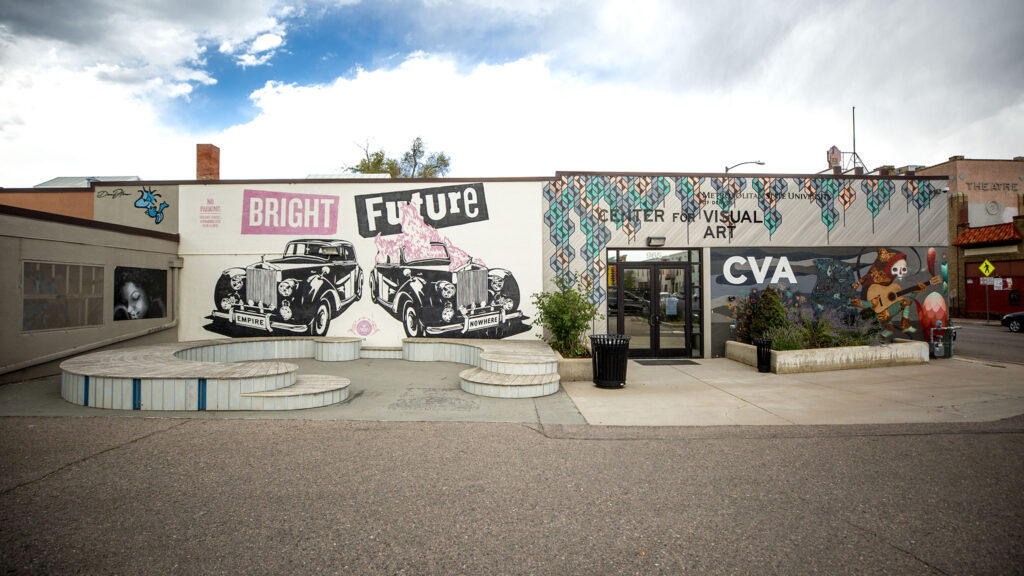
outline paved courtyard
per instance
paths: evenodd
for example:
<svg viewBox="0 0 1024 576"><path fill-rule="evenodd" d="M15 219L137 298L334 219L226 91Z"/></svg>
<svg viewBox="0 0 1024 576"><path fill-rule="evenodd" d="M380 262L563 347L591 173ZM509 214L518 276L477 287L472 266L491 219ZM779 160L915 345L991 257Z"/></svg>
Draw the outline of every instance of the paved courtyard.
<svg viewBox="0 0 1024 576"><path fill-rule="evenodd" d="M1024 414L1024 364L979 361L955 357L924 365L797 374L761 374L752 367L723 358L698 360L692 365L646 366L630 361L626 388L615 390L599 389L590 382L563 382L558 394L532 399L499 399L470 395L459 388L458 374L466 365L446 362L417 362L363 359L346 362L323 362L310 359L289 360L299 366L299 374L336 374L351 379L351 396L345 403L316 409L270 412L140 412L100 409L73 405L60 399L58 376L0 386L0 415L30 415L176 416L214 418L322 419L392 421L514 422L569 425L666 426L921 423L941 422L990 421Z"/></svg>
<svg viewBox="0 0 1024 576"><path fill-rule="evenodd" d="M457 387L462 364L363 359L339 364L298 359L300 373L338 373L352 379L352 396L337 406L286 412L142 412L78 407L59 398L59 377L48 377L0 386L0 570L6 573L501 574L999 574L1024 572L1024 365L1020 365L955 358L922 366L790 375L765 374L727 359L706 359L690 365L644 366L631 361L625 389L600 390L588 382L566 382L555 395L531 399L492 399L466 394Z"/></svg>

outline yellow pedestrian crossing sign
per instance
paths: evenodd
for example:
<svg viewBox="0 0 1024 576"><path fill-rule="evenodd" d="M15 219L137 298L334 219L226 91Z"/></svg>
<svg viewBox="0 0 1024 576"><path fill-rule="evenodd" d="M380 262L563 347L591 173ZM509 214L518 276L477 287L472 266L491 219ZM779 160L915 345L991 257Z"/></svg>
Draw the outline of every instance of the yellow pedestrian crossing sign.
<svg viewBox="0 0 1024 576"><path fill-rule="evenodd" d="M990 276L995 269L995 265L992 265L990 261L986 259L983 263L979 265L979 269L986 277Z"/></svg>

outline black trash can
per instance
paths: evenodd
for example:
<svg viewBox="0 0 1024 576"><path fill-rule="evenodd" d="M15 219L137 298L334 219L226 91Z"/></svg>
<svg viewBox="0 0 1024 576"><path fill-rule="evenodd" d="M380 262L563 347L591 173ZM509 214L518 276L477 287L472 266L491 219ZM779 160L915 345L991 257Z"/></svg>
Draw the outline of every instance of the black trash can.
<svg viewBox="0 0 1024 576"><path fill-rule="evenodd" d="M757 366L758 372L767 373L771 371L770 363L772 339L758 338L753 340L757 350Z"/></svg>
<svg viewBox="0 0 1024 576"><path fill-rule="evenodd" d="M612 334L590 335L592 356L593 382L600 388L620 388L625 385L628 356L629 335Z"/></svg>

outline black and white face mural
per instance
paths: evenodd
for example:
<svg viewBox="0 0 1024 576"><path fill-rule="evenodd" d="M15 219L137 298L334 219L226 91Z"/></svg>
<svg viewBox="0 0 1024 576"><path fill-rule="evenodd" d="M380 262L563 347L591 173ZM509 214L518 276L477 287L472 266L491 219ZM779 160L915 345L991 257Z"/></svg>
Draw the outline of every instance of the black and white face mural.
<svg viewBox="0 0 1024 576"><path fill-rule="evenodd" d="M438 233L437 228L488 219L483 184L472 184L385 194L359 196L355 198L361 235L374 238L378 251L374 268L369 276L369 290L372 300L402 323L405 334L410 337L505 338L531 329L520 309L520 291L516 279L509 270L488 267Z"/></svg>
<svg viewBox="0 0 1024 576"><path fill-rule="evenodd" d="M299 239L288 242L281 257L224 270L216 283L213 296L214 310L208 318L212 322L203 328L212 332L232 337L305 335L326 336L332 322L362 296L363 274L357 263L354 247L348 241L329 239Z"/></svg>
<svg viewBox="0 0 1024 576"><path fill-rule="evenodd" d="M156 318L166 318L167 270L124 267L115 267L114 297L114 310L113 317L114 321Z"/></svg>

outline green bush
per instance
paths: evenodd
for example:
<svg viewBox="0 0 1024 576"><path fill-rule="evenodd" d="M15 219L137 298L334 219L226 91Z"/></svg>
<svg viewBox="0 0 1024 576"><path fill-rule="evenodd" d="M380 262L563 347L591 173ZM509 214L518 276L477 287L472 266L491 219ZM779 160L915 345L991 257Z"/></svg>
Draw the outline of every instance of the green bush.
<svg viewBox="0 0 1024 576"><path fill-rule="evenodd" d="M772 286L759 293L756 289L746 297L729 304L736 322L736 340L750 344L757 338L770 338L773 350L787 350L866 345L877 343L881 336L882 328L872 308L859 309L851 308L827 308L815 313L814 308L789 308L789 316L777 292Z"/></svg>
<svg viewBox="0 0 1024 576"><path fill-rule="evenodd" d="M816 320L805 316L801 321L804 343L806 348L823 348L832 347L836 345L835 331L832 322L825 318L818 319Z"/></svg>
<svg viewBox="0 0 1024 576"><path fill-rule="evenodd" d="M772 349L779 351L788 350L797 350L805 348L802 326L787 321L786 324L772 327L763 336L772 340Z"/></svg>
<svg viewBox="0 0 1024 576"><path fill-rule="evenodd" d="M762 338L770 329L787 325L788 321L778 293L774 288L769 286L761 294L754 306L750 324L749 336L751 339Z"/></svg>
<svg viewBox="0 0 1024 576"><path fill-rule="evenodd" d="M583 336L596 318L600 317L597 306L590 302L588 293L576 284L575 278L556 278L555 283L558 288L556 292L544 292L532 295L533 303L539 312L535 323L543 327L549 335L545 340L552 348L564 357L588 357L589 353Z"/></svg>

